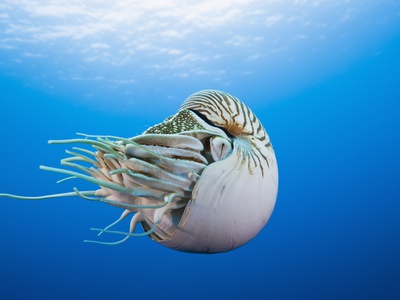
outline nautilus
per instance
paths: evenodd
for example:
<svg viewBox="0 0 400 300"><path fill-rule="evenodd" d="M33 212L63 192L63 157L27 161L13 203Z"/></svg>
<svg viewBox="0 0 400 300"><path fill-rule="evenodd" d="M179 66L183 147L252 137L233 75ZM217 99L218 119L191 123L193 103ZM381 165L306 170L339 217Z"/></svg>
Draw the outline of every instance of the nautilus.
<svg viewBox="0 0 400 300"><path fill-rule="evenodd" d="M63 180L82 179L100 186L97 190L83 191L76 188L71 192L35 197L29 197L6 194L0 196L28 200L37 200L60 197L77 196L90 201L96 201L119 207L124 210L118 220L102 229L91 228L101 233L113 233L122 237L115 242L86 241L111 245L121 244L131 237L146 236L166 247L181 251L199 253L212 253L225 252L240 247L254 238L267 223L274 209L278 190L278 171L276 157L268 135L257 116L242 102L228 93L214 90L205 90L193 94L185 100L176 114L149 128L142 134L131 138L79 134L78 138L66 140L50 140L49 144L79 144L87 146L74 147L66 152L71 156L60 161L63 168L40 166L41 169L68 175ZM126 232L115 230L111 228L131 214L130 225Z"/></svg>

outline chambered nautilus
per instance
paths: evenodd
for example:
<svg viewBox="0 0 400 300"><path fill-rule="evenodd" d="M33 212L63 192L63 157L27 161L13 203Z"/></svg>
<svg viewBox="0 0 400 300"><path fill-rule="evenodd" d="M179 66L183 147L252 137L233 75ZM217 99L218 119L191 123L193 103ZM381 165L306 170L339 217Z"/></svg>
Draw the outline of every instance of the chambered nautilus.
<svg viewBox="0 0 400 300"><path fill-rule="evenodd" d="M86 200L102 202L125 209L119 219L103 229L97 229L99 234L108 233L120 234L124 237L116 242L88 241L104 244L119 244L134 236L148 236L153 240L172 249L189 252L206 253L224 252L237 248L254 238L268 222L275 205L278 187L278 172L276 158L269 137L258 118L245 104L233 96L220 91L205 90L195 93L186 99L177 113L160 123L149 128L141 135L130 138L111 136L80 135L78 139L49 141L50 144L65 144L78 143L92 146L96 151L91 151L86 148L74 147L66 152L72 156L61 160L61 164L70 169L63 169L41 166L43 170L52 171L68 175L67 179L83 179L98 185L99 189L92 191L80 191L74 187L74 192L36 197L26 197L7 194L0 194L3 197L31 200L37 200L67 196L79 196ZM129 231L125 232L112 230L112 226L132 214ZM138 231L136 226L140 223L143 229Z"/></svg>

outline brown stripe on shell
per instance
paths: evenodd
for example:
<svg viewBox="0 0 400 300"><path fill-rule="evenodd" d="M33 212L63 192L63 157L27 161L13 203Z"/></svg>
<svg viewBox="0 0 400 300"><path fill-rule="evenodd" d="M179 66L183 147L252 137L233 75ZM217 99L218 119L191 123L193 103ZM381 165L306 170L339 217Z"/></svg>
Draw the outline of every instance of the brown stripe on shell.
<svg viewBox="0 0 400 300"><path fill-rule="evenodd" d="M268 151L271 151L272 146L265 130L260 121L248 106L235 97L222 91L208 90L204 90L196 93L187 98L180 108L180 111L187 110L191 110L201 114L216 126L223 127L228 133L237 138L247 139L252 145L253 150L249 154L247 150L242 152L249 157L248 163L250 169L250 164L254 167L260 167L263 175L264 171L262 161L266 161L266 166L269 167L268 155ZM266 149L258 149L252 140L253 137L262 142L257 145L263 145Z"/></svg>

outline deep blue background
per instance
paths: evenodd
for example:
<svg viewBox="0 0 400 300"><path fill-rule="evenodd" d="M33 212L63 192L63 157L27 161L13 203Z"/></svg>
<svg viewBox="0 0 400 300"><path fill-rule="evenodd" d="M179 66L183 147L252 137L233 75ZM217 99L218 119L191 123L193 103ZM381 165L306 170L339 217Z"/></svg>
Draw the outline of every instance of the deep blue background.
<svg viewBox="0 0 400 300"><path fill-rule="evenodd" d="M398 36L382 45L379 54L354 61L345 68L315 85L307 87L276 101L268 101L268 95L259 94L256 90L248 91L245 84L226 90L248 103L251 98L252 107L270 134L277 156L280 174L280 188L276 208L268 225L252 242L232 252L215 255L198 255L176 252L163 247L146 238L132 239L120 246L112 247L83 243L82 240L96 237L89 227L103 227L118 217L121 210L102 204L90 203L78 198L68 198L34 202L0 199L0 299L266 299L400 299L400 198L399 194L400 98L400 41ZM56 166L64 155L64 146L47 146L47 140L74 137L75 132L133 136L176 111L179 107L169 107L170 111L155 111L153 116L134 111L130 116L121 116L70 102L65 98L28 87L19 79L5 76L0 79L1 109L0 113L1 163L0 191L25 195L40 195L69 191L75 184L83 190L92 188L89 184L73 182L56 185L59 175L38 170L40 164ZM193 86L193 91L214 87Z"/></svg>

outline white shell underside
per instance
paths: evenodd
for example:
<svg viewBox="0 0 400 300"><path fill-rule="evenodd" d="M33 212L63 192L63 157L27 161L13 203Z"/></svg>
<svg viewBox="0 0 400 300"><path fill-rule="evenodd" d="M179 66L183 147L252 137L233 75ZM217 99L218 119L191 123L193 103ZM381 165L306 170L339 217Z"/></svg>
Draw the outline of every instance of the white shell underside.
<svg viewBox="0 0 400 300"><path fill-rule="evenodd" d="M192 193L192 198L186 207L182 218L178 226L179 230L168 240L160 241L164 246L183 251L211 253L229 251L246 243L256 236L269 220L274 207L277 194L277 174L275 169L261 177L259 169L252 174L247 171L247 162L238 163L237 145L233 144L234 152L228 157L214 164L209 165L204 171L201 178L197 183Z"/></svg>

